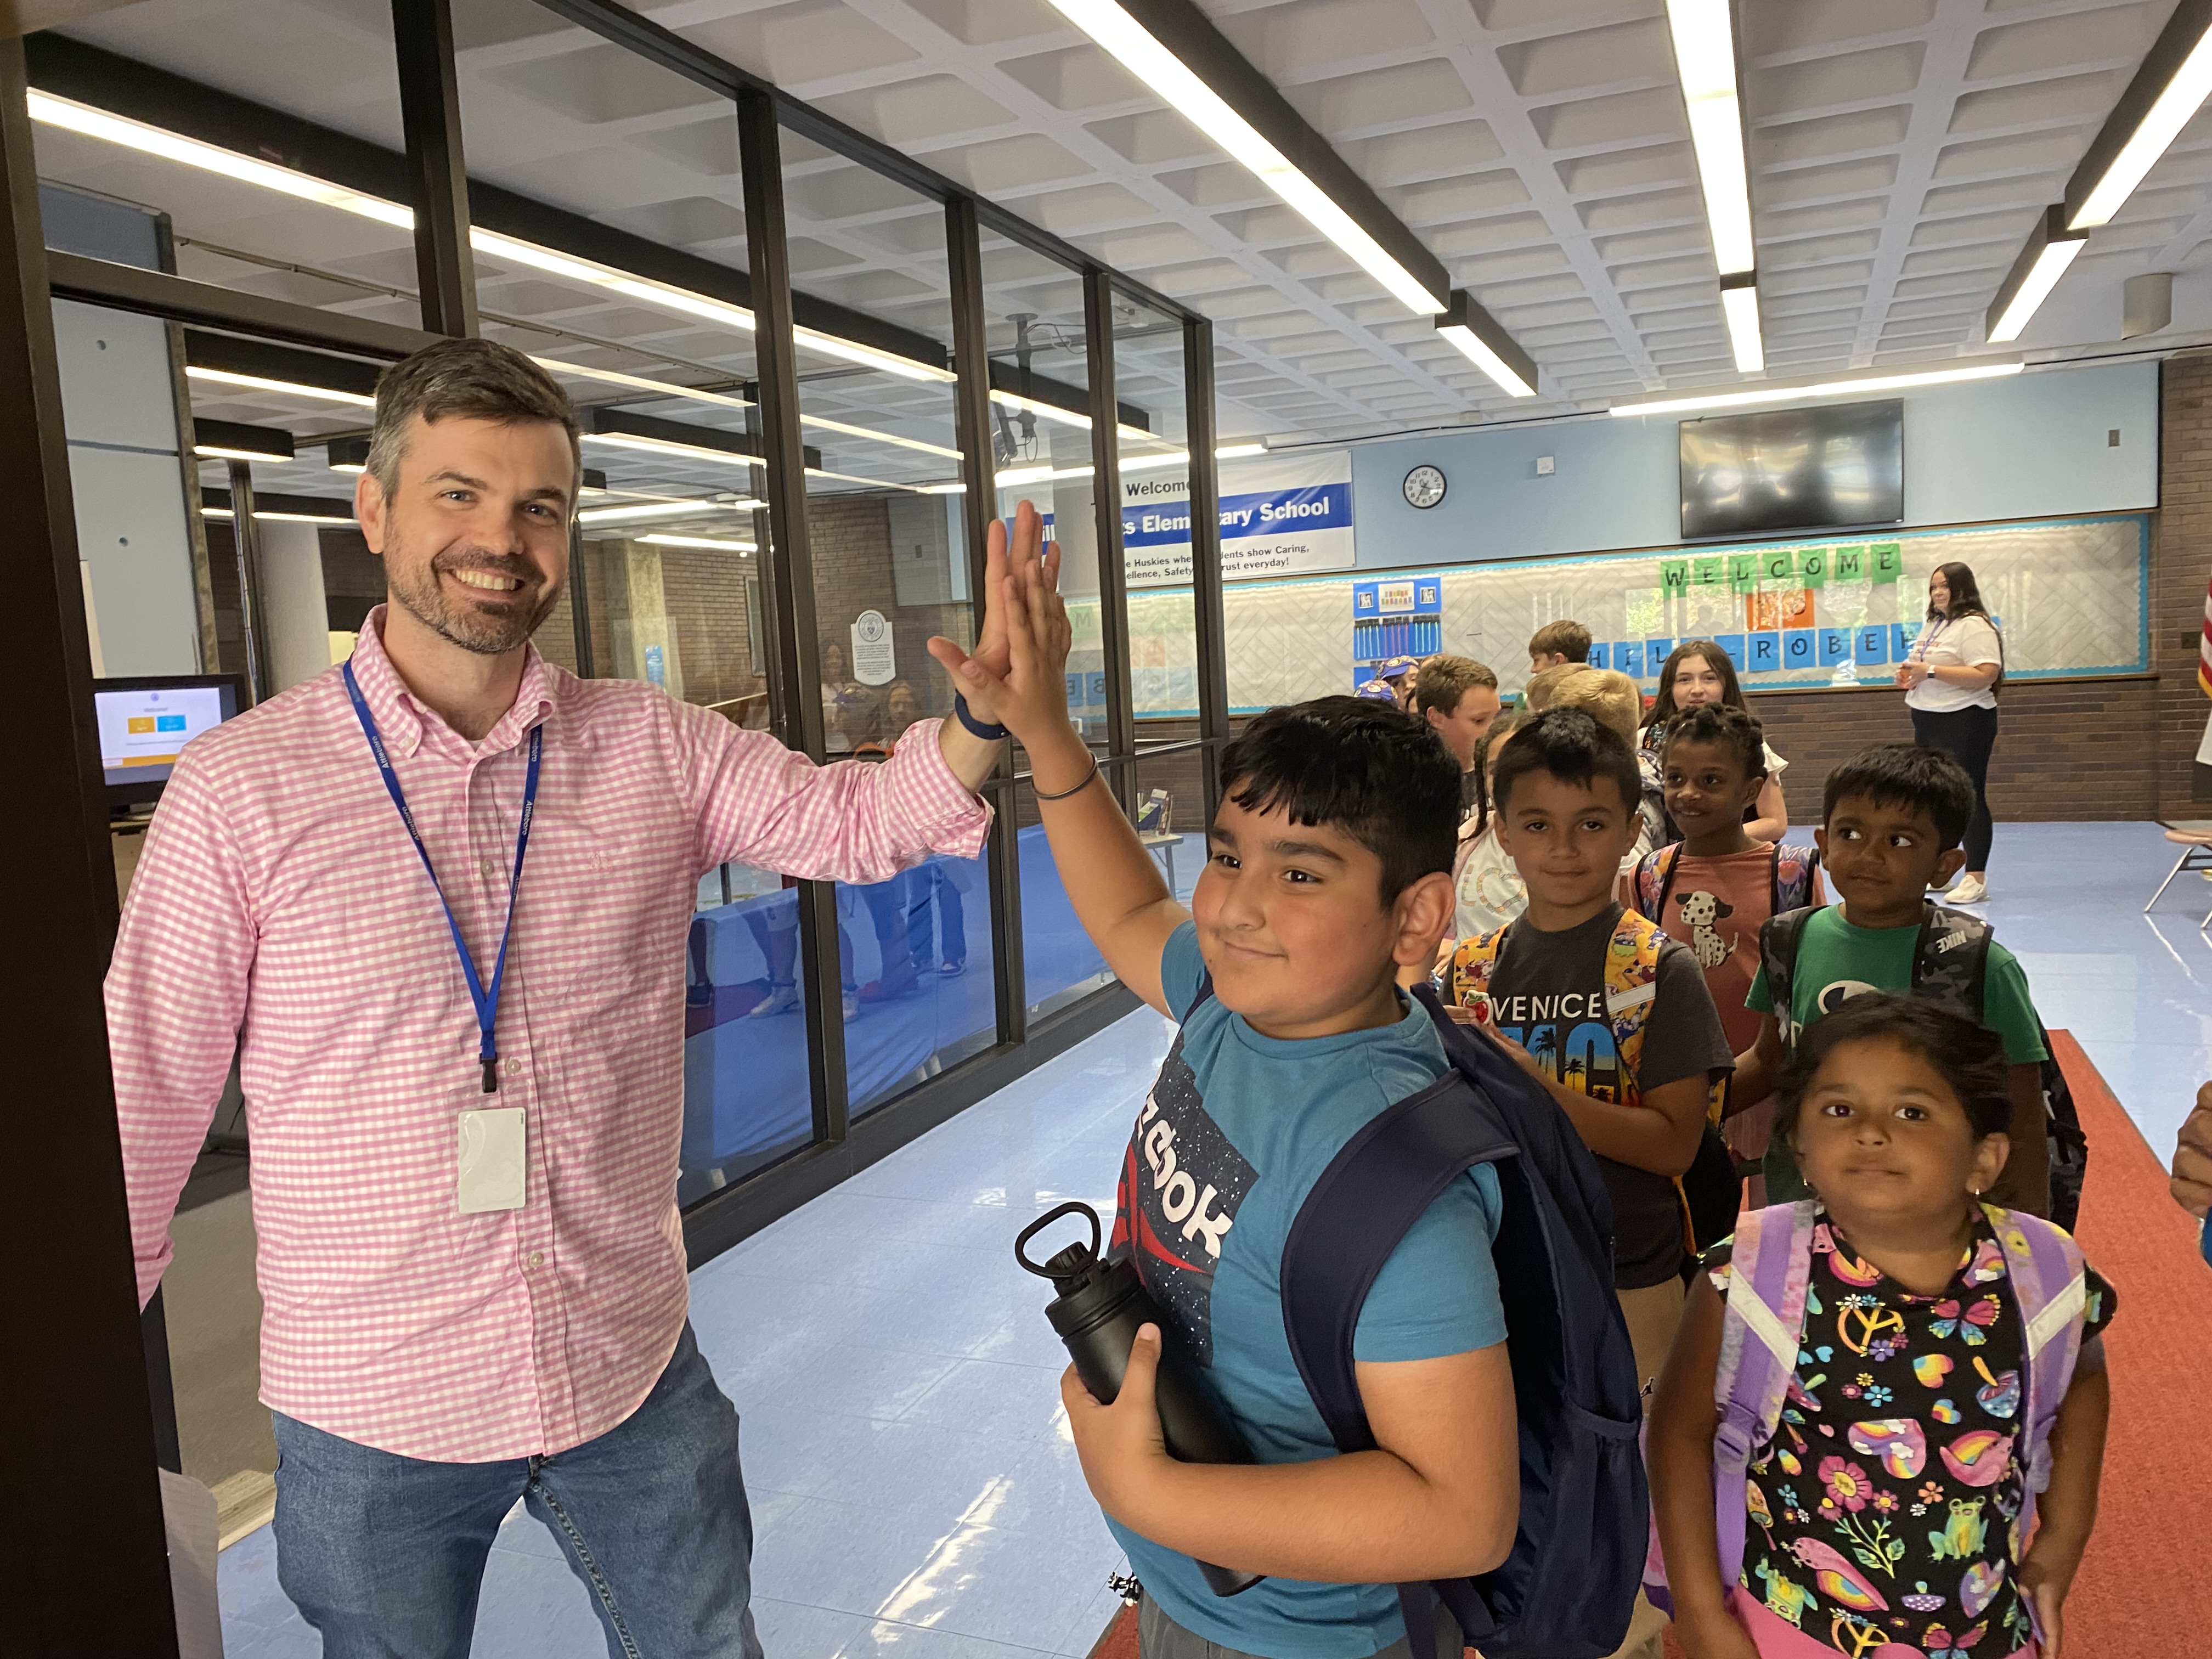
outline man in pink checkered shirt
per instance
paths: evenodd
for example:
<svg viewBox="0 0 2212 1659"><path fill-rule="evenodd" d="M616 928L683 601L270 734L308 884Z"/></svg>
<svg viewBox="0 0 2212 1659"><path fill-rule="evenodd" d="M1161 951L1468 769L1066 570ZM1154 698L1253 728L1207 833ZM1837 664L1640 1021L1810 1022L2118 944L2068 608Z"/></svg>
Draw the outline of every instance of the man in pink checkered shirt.
<svg viewBox="0 0 2212 1659"><path fill-rule="evenodd" d="M933 852L974 857L989 819L974 793L1000 753L993 711L1065 665L1008 656L1003 609L1054 610L1056 569L1024 503L1012 559L994 525L981 632L972 658L948 640L930 644L967 699L957 720L920 723L886 763L824 767L641 683L577 680L529 645L564 586L580 467L575 415L560 386L526 357L489 341L437 343L386 373L356 510L389 587L349 661L193 741L179 761L133 883L106 991L142 1302L169 1261L168 1224L236 1054L251 1126L264 1392L276 1428L279 1580L335 1659L444 1659L467 1652L489 1544L518 1498L550 1528L589 1590L616 1657L758 1659L737 1419L692 1340L676 1190L682 1110L684 941L698 877L733 860L811 878L875 884Z"/></svg>

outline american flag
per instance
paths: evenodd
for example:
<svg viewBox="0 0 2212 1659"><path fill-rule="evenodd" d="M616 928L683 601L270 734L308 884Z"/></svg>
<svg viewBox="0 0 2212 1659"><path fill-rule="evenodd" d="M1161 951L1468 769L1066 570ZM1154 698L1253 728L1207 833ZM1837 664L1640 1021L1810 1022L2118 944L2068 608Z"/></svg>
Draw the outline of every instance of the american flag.
<svg viewBox="0 0 2212 1659"><path fill-rule="evenodd" d="M2200 688L2209 696L2212 696L2212 588L2208 588L2205 619L2201 635L2197 678Z"/></svg>

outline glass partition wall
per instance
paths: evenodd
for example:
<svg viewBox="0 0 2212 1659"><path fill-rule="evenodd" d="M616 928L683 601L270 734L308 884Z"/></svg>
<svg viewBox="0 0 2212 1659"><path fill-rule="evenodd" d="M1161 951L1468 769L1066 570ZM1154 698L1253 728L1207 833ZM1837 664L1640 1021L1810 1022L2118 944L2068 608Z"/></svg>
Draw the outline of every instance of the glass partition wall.
<svg viewBox="0 0 2212 1659"><path fill-rule="evenodd" d="M1075 637L1068 708L1180 896L1201 866L1212 750L1224 737L1207 324L896 152L841 127L619 4L410 0L450 27L392 32L389 11L243 0L224 15L253 39L183 46L156 4L125 5L25 52L70 430L135 466L129 526L100 483L76 497L95 648L107 673L239 672L263 697L341 660L381 592L380 569L349 521L379 366L442 334L479 331L532 355L571 392L583 420L586 475L568 588L538 640L547 658L585 677L641 679L824 761L880 762L952 702L930 636L974 642L989 518L1032 501L1060 546ZM995 822L979 857L937 856L875 885L802 883L734 864L703 875L686 945L685 1115L679 1193L696 1259L713 1253L1132 1006L1077 926L1017 750L985 787Z"/></svg>

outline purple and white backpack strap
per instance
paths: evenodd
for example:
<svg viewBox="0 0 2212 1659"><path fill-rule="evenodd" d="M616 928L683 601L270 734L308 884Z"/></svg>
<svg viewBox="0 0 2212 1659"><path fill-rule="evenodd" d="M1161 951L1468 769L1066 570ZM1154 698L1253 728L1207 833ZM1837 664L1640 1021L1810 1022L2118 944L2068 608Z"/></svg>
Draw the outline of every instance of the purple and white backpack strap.
<svg viewBox="0 0 2212 1659"><path fill-rule="evenodd" d="M1741 1575L1746 1540L1747 1511L1744 1489L1751 1455L1777 1429L1801 1349L1811 1262L1815 1201L1808 1200L1747 1213L1739 1218L1716 1384L1720 1416L1715 1446L1716 1510L1720 1571L1724 1587L1735 1587Z"/></svg>
<svg viewBox="0 0 2212 1659"><path fill-rule="evenodd" d="M2004 1255L2022 1326L2026 1376L2021 1420L2027 1438L2016 1453L2027 1475L2022 1506L2012 1526L2013 1559L2020 1559L2032 1535L2038 1494L2048 1487L2051 1473L2051 1441L2059 1408L2068 1391L2081 1349L2087 1310L2086 1261L2073 1237L2054 1224L2033 1215L1984 1206Z"/></svg>
<svg viewBox="0 0 2212 1659"><path fill-rule="evenodd" d="M1714 1391L1720 1414L1714 1456L1718 1562L1723 1588L1733 1588L1741 1577L1747 1524L1745 1486L1751 1452L1771 1437L1778 1422L1800 1349L1810 1268L1813 1200L1742 1212L1733 1237L1730 1277ZM1673 1610L1655 1521L1643 1580L1647 1599L1664 1611Z"/></svg>

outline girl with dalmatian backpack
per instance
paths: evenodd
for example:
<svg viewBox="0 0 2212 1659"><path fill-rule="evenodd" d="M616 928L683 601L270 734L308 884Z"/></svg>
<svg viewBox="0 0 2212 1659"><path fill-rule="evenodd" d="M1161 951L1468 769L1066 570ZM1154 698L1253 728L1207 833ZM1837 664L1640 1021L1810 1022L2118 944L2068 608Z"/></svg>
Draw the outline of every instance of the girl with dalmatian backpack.
<svg viewBox="0 0 2212 1659"><path fill-rule="evenodd" d="M1646 1430L1656 1528L1644 1575L1649 1599L1670 1607L1688 1659L2061 1659L2066 1597L2094 1525L2109 1395L2100 1334L2114 1311L2114 1295L2065 1231L2035 1217L1981 1201L2007 1157L2010 1100L2002 1038L1926 998L1875 993L1853 999L1805 1032L1781 1078L1779 1123L1815 1196L1741 1215L1734 1237L1705 1255Z"/></svg>
<svg viewBox="0 0 2212 1659"><path fill-rule="evenodd" d="M1757 1042L1762 1018L1746 1007L1746 999L1760 963L1759 928L1770 917L1825 902L1815 848L1753 839L1744 828L1769 776L1760 722L1746 710L1726 703L1705 703L1683 709L1659 733L1652 762L1662 780L1668 816L1684 839L1647 853L1624 885L1622 902L1692 950L1734 1050L1742 1054ZM1765 1201L1759 1167L1771 1132L1773 1102L1731 1093L1719 1131L1739 1176L1753 1181L1752 1202Z"/></svg>

